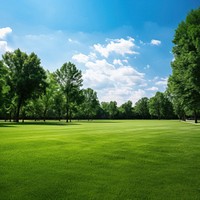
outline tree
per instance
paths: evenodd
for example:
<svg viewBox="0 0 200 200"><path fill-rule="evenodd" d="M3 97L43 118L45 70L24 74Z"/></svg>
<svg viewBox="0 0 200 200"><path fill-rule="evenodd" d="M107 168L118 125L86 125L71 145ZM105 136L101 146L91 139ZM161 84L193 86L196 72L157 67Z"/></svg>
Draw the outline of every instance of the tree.
<svg viewBox="0 0 200 200"><path fill-rule="evenodd" d="M109 102L101 102L102 114L101 115L103 119L105 119L109 118Z"/></svg>
<svg viewBox="0 0 200 200"><path fill-rule="evenodd" d="M88 88L83 90L83 98L84 98L83 102L81 106L82 109L81 109L88 120L93 118L97 113L97 111L99 107L99 102L97 97L97 93L93 90L90 88Z"/></svg>
<svg viewBox="0 0 200 200"><path fill-rule="evenodd" d="M174 117L172 104L165 95L165 94L161 92L157 92L154 97L150 98L149 103L149 111L150 115L158 118L159 119L163 118L167 119L172 118Z"/></svg>
<svg viewBox="0 0 200 200"><path fill-rule="evenodd" d="M44 92L45 92L46 86L46 75L44 70L41 66L40 60L37 56L36 54L32 53L28 55L18 49L13 52L6 52L3 56L2 55L4 64L7 66L9 73L9 77L7 80L7 84L10 88L11 92L13 93L16 100L16 114L15 118L16 122L19 122L19 118L20 110L23 105L25 105L26 101L32 98L36 98L37 97Z"/></svg>
<svg viewBox="0 0 200 200"><path fill-rule="evenodd" d="M75 65L70 62L66 63L64 63L60 70L57 70L55 74L58 82L65 96L66 104L66 121L68 122L73 104L74 103L76 103L78 98L76 97L78 96L80 91L80 87L82 86L82 81L83 83L81 71L77 69Z"/></svg>
<svg viewBox="0 0 200 200"><path fill-rule="evenodd" d="M44 94L40 97L41 99L41 103L42 101L43 108L42 110L43 114L42 114L44 122L46 120L46 116L48 112L51 109L49 108L53 108L53 106L55 94L57 92L58 88L57 81L56 83L55 76L53 74L48 71L46 72L47 76L47 80L46 81L48 86L47 86L45 94Z"/></svg>
<svg viewBox="0 0 200 200"><path fill-rule="evenodd" d="M63 92L59 89L58 89L55 94L54 98L53 107L55 114L56 118L58 118L59 122L63 116L64 104L64 97Z"/></svg>
<svg viewBox="0 0 200 200"><path fill-rule="evenodd" d="M127 119L131 119L133 116L133 110L132 103L130 100L126 102L119 107L119 112L121 116L120 117L120 118Z"/></svg>
<svg viewBox="0 0 200 200"><path fill-rule="evenodd" d="M24 114L27 117L35 120L35 121L40 119L44 116L43 115L44 106L42 101L41 98L36 98L38 99L32 99L27 102L26 106L24 106L24 111L23 109ZM24 119L24 116L23 117Z"/></svg>
<svg viewBox="0 0 200 200"><path fill-rule="evenodd" d="M6 85L6 77L5 79L7 72L7 70L2 61L0 61L0 106L4 105L3 104L3 95ZM1 110L1 106L0 108Z"/></svg>
<svg viewBox="0 0 200 200"><path fill-rule="evenodd" d="M115 119L117 117L118 111L117 102L115 101L110 101L108 108L109 115L111 119Z"/></svg>
<svg viewBox="0 0 200 200"><path fill-rule="evenodd" d="M199 102L200 96L200 60L200 8L196 9L198 10L194 10L189 13L185 21L181 22L176 30L173 42L175 45L172 50L175 58L171 65L172 67L172 74L169 79L168 85L172 93L173 98L178 100L184 109L189 109L194 112L195 123L197 123L197 115L200 108L200 100Z"/></svg>
<svg viewBox="0 0 200 200"><path fill-rule="evenodd" d="M138 118L145 119L149 119L150 117L149 108L148 103L149 105L149 99L146 97L144 97L142 98L135 103L134 109L136 114Z"/></svg>

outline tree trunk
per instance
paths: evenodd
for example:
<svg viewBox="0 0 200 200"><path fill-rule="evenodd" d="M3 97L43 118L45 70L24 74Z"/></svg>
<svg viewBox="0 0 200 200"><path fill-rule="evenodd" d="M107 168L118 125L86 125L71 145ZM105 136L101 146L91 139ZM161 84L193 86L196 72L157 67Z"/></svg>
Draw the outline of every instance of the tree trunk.
<svg viewBox="0 0 200 200"><path fill-rule="evenodd" d="M194 118L196 124L198 121L197 113L198 112L194 111Z"/></svg>
<svg viewBox="0 0 200 200"><path fill-rule="evenodd" d="M68 124L69 114L69 109L67 104L66 115L66 121Z"/></svg>
<svg viewBox="0 0 200 200"><path fill-rule="evenodd" d="M43 121L45 122L46 121L46 117L47 109L45 108L43 115Z"/></svg>
<svg viewBox="0 0 200 200"><path fill-rule="evenodd" d="M70 114L69 118L71 123L72 119L72 113L71 108L69 112Z"/></svg>
<svg viewBox="0 0 200 200"><path fill-rule="evenodd" d="M68 94L67 92L66 99L66 121L68 124L69 118L69 101Z"/></svg>
<svg viewBox="0 0 200 200"><path fill-rule="evenodd" d="M21 105L21 100L18 101L18 102L16 116L16 121L18 124L19 120L19 117Z"/></svg>
<svg viewBox="0 0 200 200"><path fill-rule="evenodd" d="M9 120L11 123L12 119L12 114L10 110L9 116Z"/></svg>
<svg viewBox="0 0 200 200"><path fill-rule="evenodd" d="M5 114L4 116L4 120L6 123L7 119L7 114Z"/></svg>

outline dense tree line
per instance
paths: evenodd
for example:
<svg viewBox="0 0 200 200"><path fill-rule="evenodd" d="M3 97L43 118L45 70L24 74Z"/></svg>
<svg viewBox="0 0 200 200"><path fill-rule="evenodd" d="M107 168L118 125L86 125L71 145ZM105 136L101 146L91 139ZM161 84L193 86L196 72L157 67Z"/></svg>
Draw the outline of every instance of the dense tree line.
<svg viewBox="0 0 200 200"><path fill-rule="evenodd" d="M180 24L175 32L173 52L175 58L172 64L172 74L169 78L167 92L157 92L150 100L147 97L141 98L134 106L130 100L119 106L116 101L104 102L99 102L96 92L92 88L83 89L82 84L83 80L81 71L77 69L73 63L64 63L62 67L53 73L44 70L38 57L35 53L27 54L18 49L13 52L6 52L2 57L0 64L0 119L13 120L19 123L19 119L33 119L37 120L56 119L66 119L67 122L73 119L85 119L89 120L94 119L172 119L178 117L183 120L188 116L194 116L196 123L200 107L200 8L189 13L185 21Z"/></svg>
<svg viewBox="0 0 200 200"><path fill-rule="evenodd" d="M197 121L198 115L200 111L200 8L191 11L188 15L185 21L181 22L176 30L173 42L174 43L173 52L174 56L174 60L171 65L172 67L172 74L169 79L168 84L168 90L171 96L171 99L173 103L174 107L176 113L180 118L185 119L187 115L193 115L196 123Z"/></svg>
<svg viewBox="0 0 200 200"><path fill-rule="evenodd" d="M160 92L150 99L146 98L147 97L141 99L133 106L131 100L119 106L118 106L116 101L104 102L99 102L96 92L92 88L82 89L82 74L72 62L64 63L62 67L53 73L44 70L40 63L40 59L33 52L29 55L19 49L18 49L13 52L8 52L4 54L0 66L1 75L0 80L0 93L1 97L0 116L2 119L19 121L19 119L33 119L37 120L56 119L60 120L65 118L67 122L73 119L85 119L89 120L94 119L145 119L156 118L160 119L165 118L175 118L171 103L166 95Z"/></svg>

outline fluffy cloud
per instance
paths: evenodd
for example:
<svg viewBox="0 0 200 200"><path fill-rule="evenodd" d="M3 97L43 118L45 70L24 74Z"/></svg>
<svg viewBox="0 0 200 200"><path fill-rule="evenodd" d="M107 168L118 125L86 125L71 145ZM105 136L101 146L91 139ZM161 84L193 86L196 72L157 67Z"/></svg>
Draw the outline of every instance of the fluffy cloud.
<svg viewBox="0 0 200 200"><path fill-rule="evenodd" d="M152 39L150 44L152 45L159 46L161 43L161 41L153 39Z"/></svg>
<svg viewBox="0 0 200 200"><path fill-rule="evenodd" d="M121 60L119 59L114 59L113 62L114 65L118 65L122 66L123 65Z"/></svg>
<svg viewBox="0 0 200 200"><path fill-rule="evenodd" d="M118 39L110 40L110 42L106 45L96 44L93 46L95 51L99 52L103 57L108 58L110 54L111 53L115 53L124 56L126 54L139 54L138 52L134 51L133 52L133 48L136 48L136 46L134 42L135 40L131 37L127 39L120 38L122 39Z"/></svg>
<svg viewBox="0 0 200 200"><path fill-rule="evenodd" d="M76 62L82 64L86 69L82 70L84 83L83 81L84 88L89 87L97 91L98 97L100 101L117 101L118 105L119 105L130 100L134 103L138 101L141 98L149 95L149 92L156 91L157 87L149 87L145 78L145 74L140 72L133 66L129 64L128 58L125 57L126 54L137 54L137 52L133 51L133 48L137 48L132 37L127 39L121 39L109 40L108 44L104 45L100 44L95 44L90 49L90 53L88 54L79 53L72 56L72 59ZM108 58L111 53L114 53L115 59L112 61L112 57ZM160 80L158 79L152 82L155 86L155 82ZM149 69L151 65L147 65L146 68Z"/></svg>
<svg viewBox="0 0 200 200"><path fill-rule="evenodd" d="M0 53L2 54L8 51L12 51L12 48L9 47L6 41L0 41Z"/></svg>
<svg viewBox="0 0 200 200"><path fill-rule="evenodd" d="M9 27L5 27L7 28L0 28L0 38L1 40L5 39L5 38L8 34L12 32L12 29Z"/></svg>
<svg viewBox="0 0 200 200"><path fill-rule="evenodd" d="M166 78L162 78L154 84L157 84L155 85L162 86L167 86L168 78L167 76Z"/></svg>
<svg viewBox="0 0 200 200"><path fill-rule="evenodd" d="M133 103L133 106L140 98L141 100L141 98L146 96L146 92L144 90L140 89L139 89L135 91L133 91L132 96L130 99Z"/></svg>
<svg viewBox="0 0 200 200"><path fill-rule="evenodd" d="M6 52L7 51L12 51L12 48L9 47L7 41L5 39L8 34L12 32L12 29L9 27L5 27L7 28L0 28L0 54L2 54Z"/></svg>
<svg viewBox="0 0 200 200"><path fill-rule="evenodd" d="M89 60L89 56L88 56L84 54L81 53L73 55L72 59L78 62L79 63L87 63Z"/></svg>
<svg viewBox="0 0 200 200"><path fill-rule="evenodd" d="M85 64L86 68L86 69L83 73L84 86L87 87L91 87L96 90L99 96L100 101L108 101L115 100L117 101L119 105L132 98L133 99L132 95L134 94L134 90L136 86L141 85L145 82L144 78L144 74L139 72L132 67L131 66L119 65L110 64L107 60L103 59L102 60L90 61Z"/></svg>
<svg viewBox="0 0 200 200"><path fill-rule="evenodd" d="M150 91L158 91L159 90L158 87L153 86L153 87L148 88L145 90Z"/></svg>

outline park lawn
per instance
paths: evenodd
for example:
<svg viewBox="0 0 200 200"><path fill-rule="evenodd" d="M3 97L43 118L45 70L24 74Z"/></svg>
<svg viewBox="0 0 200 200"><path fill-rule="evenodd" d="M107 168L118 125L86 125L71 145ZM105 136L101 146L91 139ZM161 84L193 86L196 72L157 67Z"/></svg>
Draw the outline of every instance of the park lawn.
<svg viewBox="0 0 200 200"><path fill-rule="evenodd" d="M63 122L28 122L17 124L0 122L0 200L69 200L84 199L88 200L93 199L106 200L119 199L123 200L138 199L176 199L187 200L200 199L200 125L196 125L177 121L138 120L110 121L105 121L79 122L77 121L67 124Z"/></svg>

